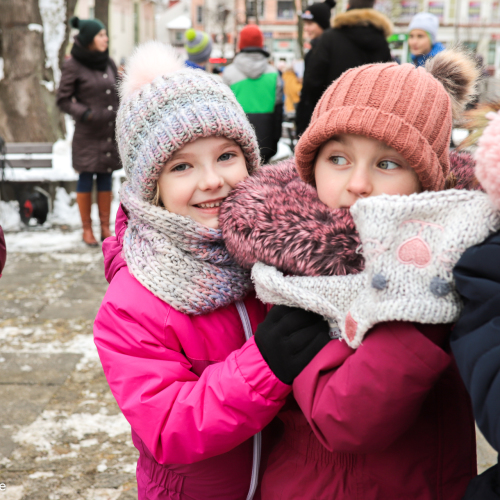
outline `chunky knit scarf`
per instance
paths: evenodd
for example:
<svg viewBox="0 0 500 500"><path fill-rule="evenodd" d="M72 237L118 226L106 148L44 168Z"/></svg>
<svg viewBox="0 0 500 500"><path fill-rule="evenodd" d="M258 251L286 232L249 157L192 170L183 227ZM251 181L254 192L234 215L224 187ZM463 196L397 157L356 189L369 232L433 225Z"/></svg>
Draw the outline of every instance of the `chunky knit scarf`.
<svg viewBox="0 0 500 500"><path fill-rule="evenodd" d="M319 201L314 189L297 178L292 162L266 167L238 186L224 202L221 220L221 225L228 250L244 265L253 265L252 275L259 298L265 302L300 307L316 312L329 319L332 336L341 337L353 348L359 347L366 333L374 324L386 321L410 321L424 323L450 323L457 319L461 305L453 283L452 268L465 249L482 241L493 231L500 227L500 217L483 192L473 190L478 187L473 175L472 158L466 155L452 155L451 162L450 190L401 196L377 196L358 201L349 211L331 210Z"/></svg>
<svg viewBox="0 0 500 500"><path fill-rule="evenodd" d="M138 281L156 296L182 313L195 315L204 314L244 298L251 287L249 272L244 270L232 261L223 242L221 231L212 229L199 224L187 217L174 214L162 208L153 206L139 198L132 190L129 184L124 183L121 193L121 202L127 210L130 218L124 240L123 251L129 270Z"/></svg>

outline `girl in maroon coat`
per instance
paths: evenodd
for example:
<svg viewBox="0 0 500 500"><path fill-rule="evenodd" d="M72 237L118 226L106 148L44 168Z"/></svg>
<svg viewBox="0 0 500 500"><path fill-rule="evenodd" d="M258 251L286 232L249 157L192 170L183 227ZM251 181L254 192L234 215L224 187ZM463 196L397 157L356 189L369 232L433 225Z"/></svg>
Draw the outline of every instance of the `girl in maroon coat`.
<svg viewBox="0 0 500 500"><path fill-rule="evenodd" d="M422 214L413 217L412 207L424 207L438 218L456 216L458 220L468 220L476 204L472 203L463 214L463 200L484 195L467 191L443 191L449 187L469 189L474 185L469 165L450 167L449 146L453 112L459 112L473 93L477 74L473 60L458 51L444 51L427 64L426 69L407 64L372 64L349 70L329 87L316 107L312 121L297 145L295 163L266 167L238 186L227 199L220 214L225 243L236 260L248 267L259 261L252 271L258 295L283 310L293 303L331 318L335 309L343 321L330 321L332 339L297 377L290 376L295 360L282 347L295 341L287 332L286 313L275 329L256 339L262 355L279 379L293 385L293 396L279 415L282 429L278 442L267 459L262 484L262 500L286 499L337 500L459 500L476 471L474 423L470 403L449 348L450 323L457 317L460 305L450 277L453 259L469 244L466 231L460 245L440 253L433 252L448 235L463 235L457 228L427 221ZM354 224L367 201L386 210L367 227ZM391 256L395 264L374 275L372 266L385 262L389 249L398 248ZM457 209L446 210L438 203L455 199ZM359 239L375 227L381 227L370 239ZM409 213L400 225L400 211ZM417 279L400 279L401 272ZM430 274L444 269L449 271L438 276ZM357 297L369 297L361 304Z"/></svg>

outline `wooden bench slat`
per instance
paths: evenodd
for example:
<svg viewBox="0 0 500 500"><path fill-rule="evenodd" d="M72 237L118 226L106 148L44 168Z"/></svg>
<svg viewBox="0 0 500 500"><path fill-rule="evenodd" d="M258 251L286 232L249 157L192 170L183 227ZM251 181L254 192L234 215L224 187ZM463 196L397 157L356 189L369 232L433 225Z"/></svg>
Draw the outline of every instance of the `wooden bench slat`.
<svg viewBox="0 0 500 500"><path fill-rule="evenodd" d="M16 159L14 160L7 160L9 164L13 168L52 168L52 159Z"/></svg>
<svg viewBox="0 0 500 500"><path fill-rule="evenodd" d="M6 143L6 154L51 154L53 145L52 143Z"/></svg>

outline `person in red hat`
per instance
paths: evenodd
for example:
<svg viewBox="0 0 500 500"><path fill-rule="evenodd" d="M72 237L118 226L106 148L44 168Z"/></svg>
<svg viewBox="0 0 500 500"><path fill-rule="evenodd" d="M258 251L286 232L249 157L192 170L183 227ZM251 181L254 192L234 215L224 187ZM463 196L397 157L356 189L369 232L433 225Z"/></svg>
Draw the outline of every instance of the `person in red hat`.
<svg viewBox="0 0 500 500"><path fill-rule="evenodd" d="M238 47L240 51L236 56L233 63L227 66L223 73L223 80L232 90L255 129L263 162L267 163L276 154L279 138L280 140L283 112L283 84L278 71L268 62L269 54L264 48L264 36L257 25L246 25L240 33Z"/></svg>

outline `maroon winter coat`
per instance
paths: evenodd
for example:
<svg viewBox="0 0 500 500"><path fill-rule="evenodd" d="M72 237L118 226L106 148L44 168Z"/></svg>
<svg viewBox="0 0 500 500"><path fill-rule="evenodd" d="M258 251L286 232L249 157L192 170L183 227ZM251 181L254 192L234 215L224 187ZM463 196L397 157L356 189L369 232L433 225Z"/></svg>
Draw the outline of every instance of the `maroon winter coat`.
<svg viewBox="0 0 500 500"><path fill-rule="evenodd" d="M279 414L282 430L277 435L278 442L262 466L263 476L261 487L262 500L461 500L468 483L476 474L475 431L471 403L449 348L450 325L424 325L393 321L375 325L367 334L361 346L355 350L340 340L331 340L293 382L293 395ZM352 218L345 209L332 210L321 203L314 188L299 179L293 161L262 168L235 188L222 205L220 221L226 246L238 263L250 266L256 261L275 266L288 274L316 276L343 275L359 271L362 267L357 249L359 241ZM457 187L465 188L472 182L472 167L454 158L452 168L458 179Z"/></svg>
<svg viewBox="0 0 500 500"><path fill-rule="evenodd" d="M0 228L0 278L5 265L7 253L6 252L6 246L3 231L1 227Z"/></svg>
<svg viewBox="0 0 500 500"><path fill-rule="evenodd" d="M117 71L115 63L110 59L105 72L91 69L79 62L71 56L63 65L61 79L57 94L57 104L62 111L71 115L75 120L75 129L72 146L72 154L73 168L79 172L110 173L115 170L121 168L115 140L115 127L116 113L119 103L116 85ZM92 112L92 118L84 123L81 118L89 108Z"/></svg>

